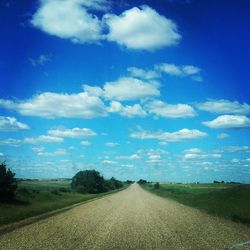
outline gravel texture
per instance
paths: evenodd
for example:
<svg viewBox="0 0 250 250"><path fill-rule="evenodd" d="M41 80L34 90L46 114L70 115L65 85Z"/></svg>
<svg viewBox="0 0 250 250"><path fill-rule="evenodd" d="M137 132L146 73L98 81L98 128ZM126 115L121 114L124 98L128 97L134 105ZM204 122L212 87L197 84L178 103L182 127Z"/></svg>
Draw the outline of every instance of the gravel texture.
<svg viewBox="0 0 250 250"><path fill-rule="evenodd" d="M53 250L62 249L84 249L88 250L95 249L109 250L130 249L143 249L141 250L153 249L224 249L237 243L250 241L250 228L243 225L205 214L197 210L177 203L171 200L162 198L154 195L142 189L136 183L125 190L103 198L74 208L65 212L23 227L11 232L0 236L0 249L6 250L11 249L30 249L34 250L39 249L49 249ZM250 245L244 245L241 249L250 249Z"/></svg>

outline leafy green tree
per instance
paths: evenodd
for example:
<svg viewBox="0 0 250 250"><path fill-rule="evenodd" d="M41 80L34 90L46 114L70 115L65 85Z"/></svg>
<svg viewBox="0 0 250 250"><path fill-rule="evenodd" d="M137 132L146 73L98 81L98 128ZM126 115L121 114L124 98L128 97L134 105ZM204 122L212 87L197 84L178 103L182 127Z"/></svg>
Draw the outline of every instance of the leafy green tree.
<svg viewBox="0 0 250 250"><path fill-rule="evenodd" d="M0 163L0 201L8 201L14 199L16 195L17 183L16 179L15 178L15 173L14 173L9 169L7 169L5 162L1 162L3 163Z"/></svg>
<svg viewBox="0 0 250 250"><path fill-rule="evenodd" d="M71 187L75 190L82 193L94 193L92 194L101 193L109 190L107 188L105 179L101 176L99 172L95 170L86 170L84 171L79 171L72 179Z"/></svg>
<svg viewBox="0 0 250 250"><path fill-rule="evenodd" d="M141 185L143 184L147 184L147 181L143 179L140 179L137 183Z"/></svg>
<svg viewBox="0 0 250 250"><path fill-rule="evenodd" d="M106 180L106 186L108 190L112 190L121 188L123 187L123 183L122 182L118 180L113 177L109 180Z"/></svg>
<svg viewBox="0 0 250 250"><path fill-rule="evenodd" d="M154 185L155 190L156 189L159 189L160 187L159 181L158 183L157 181Z"/></svg>

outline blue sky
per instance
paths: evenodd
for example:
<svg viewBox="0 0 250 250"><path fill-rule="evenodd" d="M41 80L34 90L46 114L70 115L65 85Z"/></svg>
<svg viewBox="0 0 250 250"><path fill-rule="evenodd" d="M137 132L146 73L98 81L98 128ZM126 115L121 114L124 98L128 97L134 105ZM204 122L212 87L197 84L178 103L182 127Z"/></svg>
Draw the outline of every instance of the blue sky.
<svg viewBox="0 0 250 250"><path fill-rule="evenodd" d="M250 182L250 114L249 81L250 1L213 1L183 0L149 1L65 0L18 1L12 0L0 2L0 25L1 29L0 52L0 160L5 161L18 177L35 178L48 178L71 177L81 169L97 169L106 177L136 180L140 178L156 181L207 182L215 180Z"/></svg>

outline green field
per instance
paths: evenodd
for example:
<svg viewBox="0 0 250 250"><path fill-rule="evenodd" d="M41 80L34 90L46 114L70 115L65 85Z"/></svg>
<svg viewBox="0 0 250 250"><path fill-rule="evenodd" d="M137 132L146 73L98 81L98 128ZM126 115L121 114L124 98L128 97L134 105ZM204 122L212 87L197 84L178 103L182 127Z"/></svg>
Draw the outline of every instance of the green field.
<svg viewBox="0 0 250 250"><path fill-rule="evenodd" d="M250 226L250 185L222 184L161 184L159 189L154 188L153 184L144 184L146 185L141 185L144 189L149 191L162 197L170 198L183 204L200 209L208 213L224 217L231 220L247 224Z"/></svg>
<svg viewBox="0 0 250 250"><path fill-rule="evenodd" d="M71 180L65 180L51 181L47 181L23 181L19 183L18 187L16 200L11 203L0 203L0 225L8 224L9 223L18 221L26 218L44 213L57 209L65 207L76 203L103 196L110 193L118 191L116 190L100 194L82 194L75 192L71 192L70 186Z"/></svg>

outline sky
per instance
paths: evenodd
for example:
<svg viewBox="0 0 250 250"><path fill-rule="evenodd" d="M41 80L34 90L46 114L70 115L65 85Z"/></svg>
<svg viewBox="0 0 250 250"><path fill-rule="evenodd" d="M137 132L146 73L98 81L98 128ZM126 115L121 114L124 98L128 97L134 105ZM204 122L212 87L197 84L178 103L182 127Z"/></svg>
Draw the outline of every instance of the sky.
<svg viewBox="0 0 250 250"><path fill-rule="evenodd" d="M154 181L191 182L233 181L250 183L250 78L249 74L250 42L250 2L246 0L233 1L189 0L128 1L124 0L34 0L30 1L2 0L0 6L0 161L6 161L7 166L20 178L71 178L78 170L95 169L107 178L114 177L123 180L137 180L141 178Z"/></svg>

